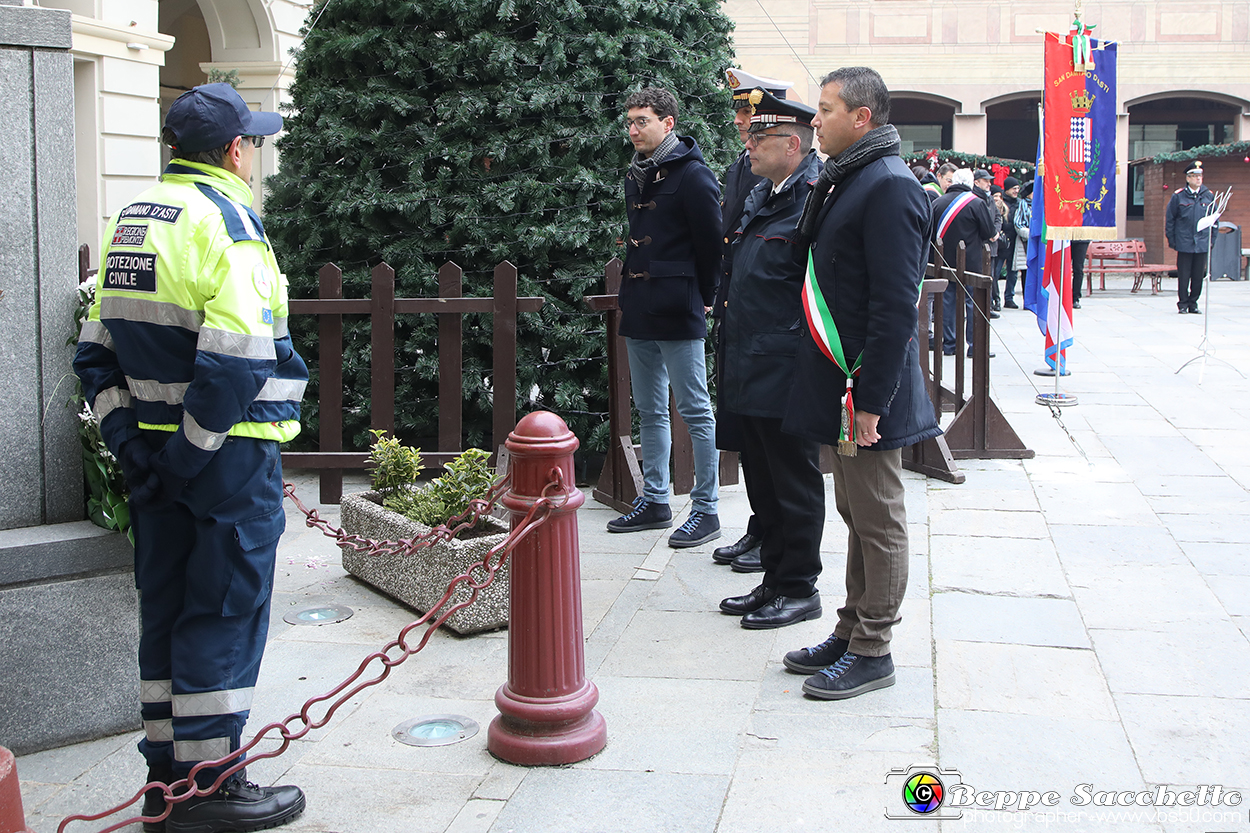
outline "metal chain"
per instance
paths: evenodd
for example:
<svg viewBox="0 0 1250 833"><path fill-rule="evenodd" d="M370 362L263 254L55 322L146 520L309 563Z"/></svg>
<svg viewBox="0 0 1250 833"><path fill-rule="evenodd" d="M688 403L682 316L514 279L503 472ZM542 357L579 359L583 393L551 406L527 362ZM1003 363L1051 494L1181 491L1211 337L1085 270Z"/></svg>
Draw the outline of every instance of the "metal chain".
<svg viewBox="0 0 1250 833"><path fill-rule="evenodd" d="M263 727L248 743L221 759L196 763L186 778L168 785L158 782L147 783L129 800L101 813L69 815L60 822L57 833L64 833L66 826L73 821L94 821L114 815L141 800L150 790L160 790L166 799L166 810L157 817L137 816L125 819L98 831L108 833L139 822L163 822L170 814L173 804L215 792L227 778L244 768L249 762L277 757L294 741L327 724L338 709L359 692L383 682L393 668L426 646L434 633L451 615L475 602L481 590L490 585L518 543L549 519L553 511L567 504L569 491L560 468L553 466L541 494L507 536L464 573L452 580L442 598L424 615L402 628L396 638L363 659L356 671L328 693L307 700L298 713ZM396 542L367 539L343 531L301 504L291 483L284 483L284 493L306 517L306 526L318 528L340 546L371 555L409 554L452 537L491 512L510 484L510 474L494 482L486 500L473 500L468 510L440 526L433 528L428 534ZM223 766L235 760L209 786L190 788L201 769ZM470 597L439 613L461 583L473 589ZM282 743L274 749L246 757L260 743L275 731ZM424 625L425 631L415 646L409 643L409 633ZM382 666L373 678L361 679L376 659ZM324 715L313 718L311 709L328 703ZM484 568L486 574L479 579L470 577Z"/></svg>
<svg viewBox="0 0 1250 833"><path fill-rule="evenodd" d="M1062 419L1061 415L1062 409L1057 405L1050 403L1048 407L1052 415L1060 427L1079 453L1086 463L1092 465L1092 462L1082 447L1074 436L1067 428Z"/></svg>

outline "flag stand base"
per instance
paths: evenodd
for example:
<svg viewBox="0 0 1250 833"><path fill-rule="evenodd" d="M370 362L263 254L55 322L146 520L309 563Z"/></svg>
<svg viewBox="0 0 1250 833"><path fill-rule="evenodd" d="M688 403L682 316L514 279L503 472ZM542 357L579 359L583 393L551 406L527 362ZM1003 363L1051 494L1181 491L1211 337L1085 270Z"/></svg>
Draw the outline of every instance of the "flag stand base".
<svg viewBox="0 0 1250 833"><path fill-rule="evenodd" d="M1053 406L1064 407L1078 404L1078 399L1076 396L1064 393L1041 393L1036 396L1036 403L1045 406Z"/></svg>
<svg viewBox="0 0 1250 833"><path fill-rule="evenodd" d="M1049 367L1034 370L1034 375L1046 377L1052 377L1055 375L1055 371ZM1061 375L1066 377L1071 375L1071 371L1065 369Z"/></svg>

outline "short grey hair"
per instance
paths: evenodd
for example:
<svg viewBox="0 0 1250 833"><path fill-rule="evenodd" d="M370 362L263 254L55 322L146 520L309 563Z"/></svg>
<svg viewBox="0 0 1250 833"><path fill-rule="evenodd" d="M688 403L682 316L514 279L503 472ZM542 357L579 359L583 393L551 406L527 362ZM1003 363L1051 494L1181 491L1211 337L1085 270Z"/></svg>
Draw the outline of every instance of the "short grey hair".
<svg viewBox="0 0 1250 833"><path fill-rule="evenodd" d="M971 169L963 168L959 168L954 171L952 175L952 185L962 185L972 187L973 183L973 173Z"/></svg>
<svg viewBox="0 0 1250 833"><path fill-rule="evenodd" d="M814 141L814 130L810 125L793 123L782 123L775 126L779 133L791 136L797 136L800 140L800 146L799 148L801 155L805 155L812 149Z"/></svg>
<svg viewBox="0 0 1250 833"><path fill-rule="evenodd" d="M888 89L879 73L869 67L843 67L829 73L820 82L821 88L833 82L840 85L839 96L848 109L853 110L863 107L869 108L871 115L870 123L874 128L883 126L889 122L890 108L890 98Z"/></svg>

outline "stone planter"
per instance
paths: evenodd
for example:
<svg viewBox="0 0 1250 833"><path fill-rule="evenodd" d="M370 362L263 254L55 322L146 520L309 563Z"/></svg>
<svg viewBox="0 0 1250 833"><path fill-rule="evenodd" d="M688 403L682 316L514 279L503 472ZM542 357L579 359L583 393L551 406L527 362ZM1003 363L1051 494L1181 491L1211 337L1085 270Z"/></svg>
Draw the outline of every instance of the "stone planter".
<svg viewBox="0 0 1250 833"><path fill-rule="evenodd" d="M490 549L506 538L510 526L495 518L487 517L482 520L497 532L463 540L442 541L410 555L369 555L346 548L342 550L342 565L348 572L394 598L424 613L439 602L452 580L482 560ZM341 503L341 527L349 533L376 540L399 541L427 534L430 528L384 508L378 491L367 491L343 496ZM509 560L496 574L492 583L481 591L474 603L455 612L444 624L457 633L465 635L507 627L509 619ZM469 598L473 589L461 583L444 609Z"/></svg>

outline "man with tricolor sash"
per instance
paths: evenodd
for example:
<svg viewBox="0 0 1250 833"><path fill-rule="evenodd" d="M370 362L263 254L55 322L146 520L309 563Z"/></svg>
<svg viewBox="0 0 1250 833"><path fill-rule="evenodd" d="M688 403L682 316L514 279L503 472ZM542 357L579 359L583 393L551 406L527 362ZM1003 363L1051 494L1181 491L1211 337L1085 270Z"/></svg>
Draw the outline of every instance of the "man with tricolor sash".
<svg viewBox="0 0 1250 833"><path fill-rule="evenodd" d="M959 242L965 243L966 270L975 273L987 273L984 245L996 234L990 209L973 185L973 173L966 168L955 171L951 184L943 196L933 204L934 239L942 245L942 253L947 265L955 267ZM956 347L956 284L951 280L943 293L943 355L954 355ZM974 319L974 308L970 291L965 293L965 326L969 357L971 356Z"/></svg>
<svg viewBox="0 0 1250 833"><path fill-rule="evenodd" d="M890 641L906 588L909 554L902 474L901 448L941 434L920 370L916 306L928 256L931 226L930 201L901 158L898 131L889 124L890 95L879 73L865 67L840 68L824 78L813 126L827 159L800 218L799 239L811 252L803 296L806 335L798 345L793 383L782 428L791 434L839 446L833 469L836 507L849 530L846 564L847 597L832 635L821 645L789 652L783 661L792 672L811 674L802 687L806 694L823 699L845 699L895 683Z"/></svg>

